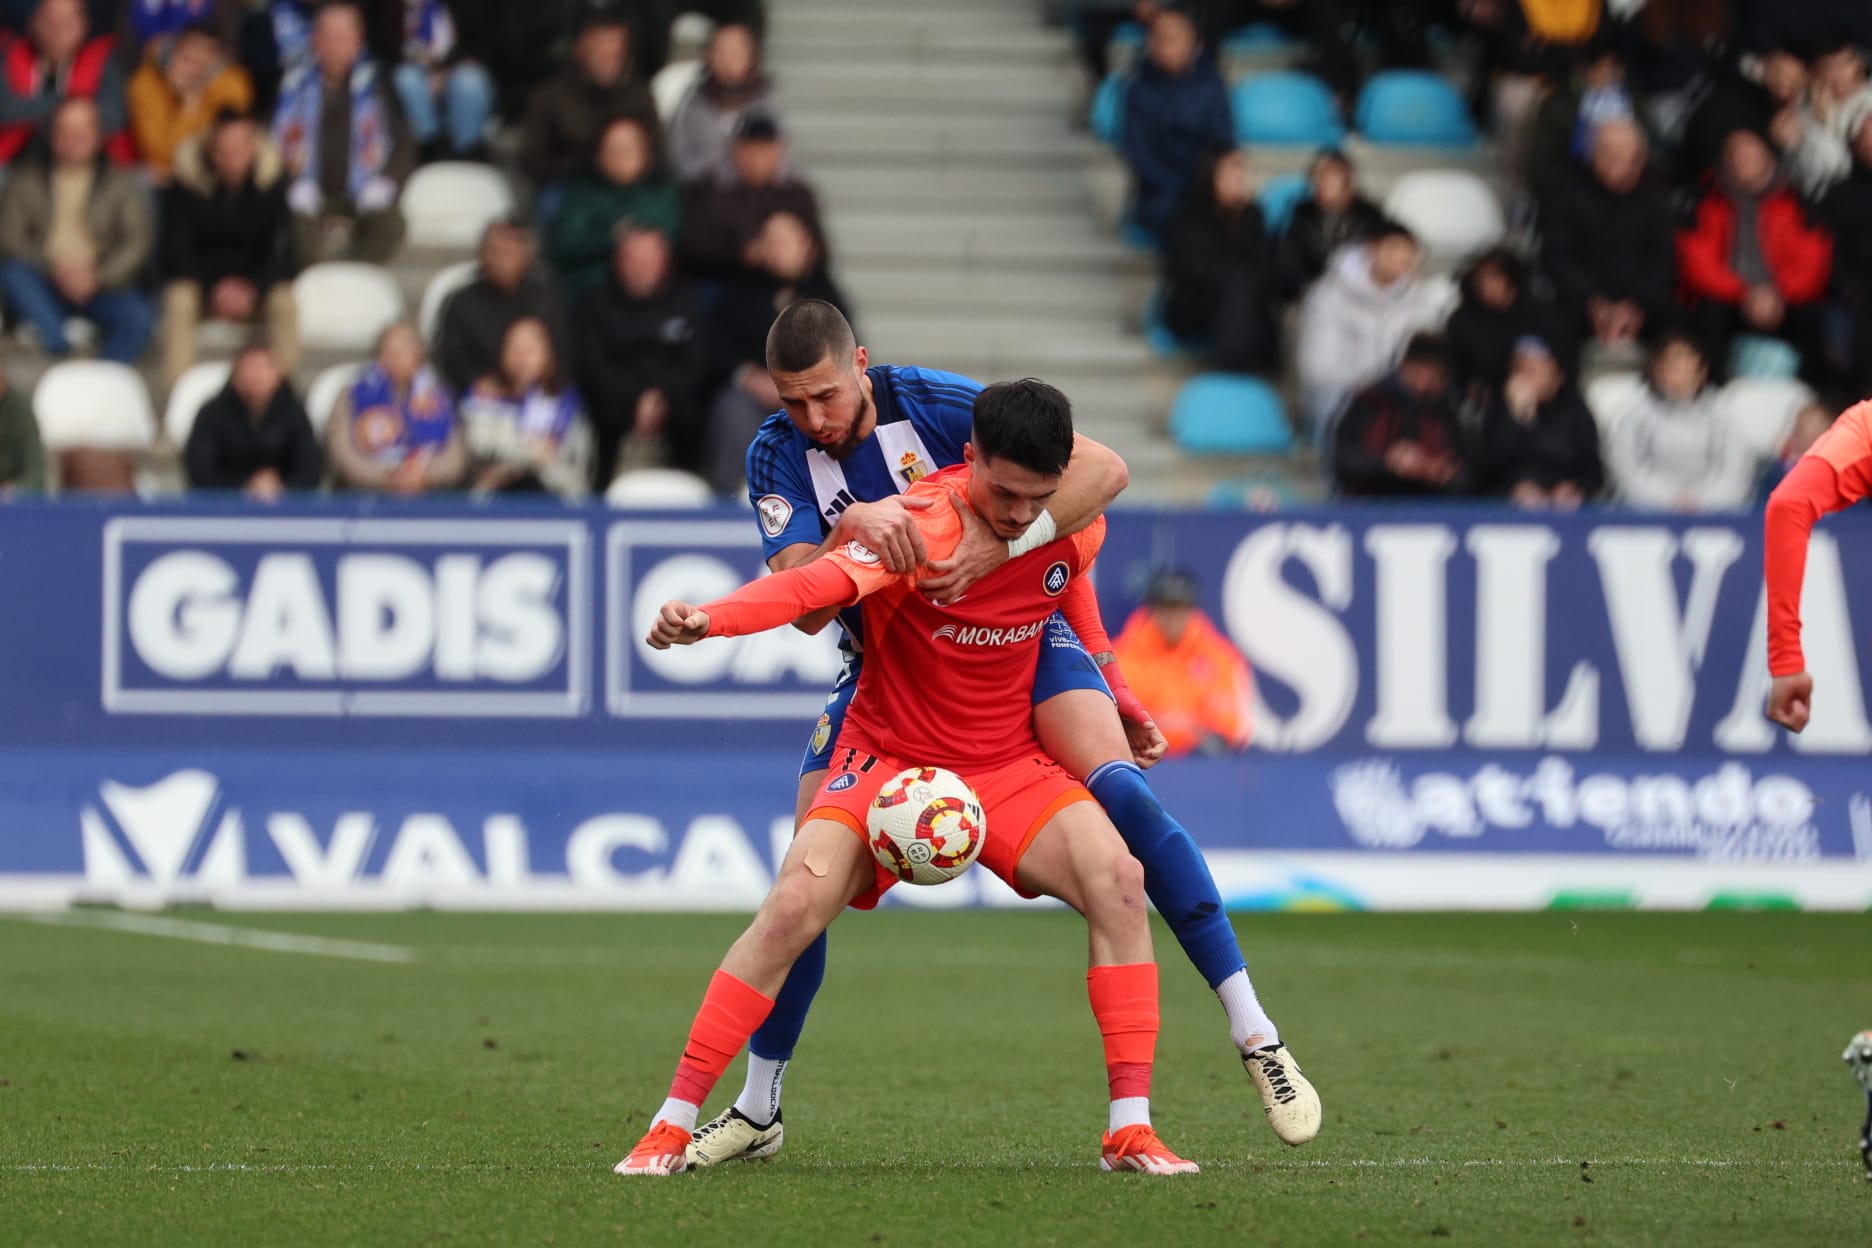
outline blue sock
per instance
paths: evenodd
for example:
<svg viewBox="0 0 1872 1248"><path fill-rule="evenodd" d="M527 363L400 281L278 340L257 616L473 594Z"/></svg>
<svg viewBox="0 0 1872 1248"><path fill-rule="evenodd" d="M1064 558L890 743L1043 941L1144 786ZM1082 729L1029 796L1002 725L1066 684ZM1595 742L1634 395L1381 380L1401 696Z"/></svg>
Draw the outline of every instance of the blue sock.
<svg viewBox="0 0 1872 1248"><path fill-rule="evenodd" d="M749 1051L758 1057L774 1061L785 1061L791 1059L813 1000L822 983L826 966L827 937L823 932L796 960L775 999L773 1007L766 1019L750 1038Z"/></svg>
<svg viewBox="0 0 1872 1248"><path fill-rule="evenodd" d="M1193 964L1212 989L1246 966L1215 882L1201 853L1190 834L1162 807L1139 768L1130 761L1113 761L1096 768L1085 782L1144 869L1147 892Z"/></svg>

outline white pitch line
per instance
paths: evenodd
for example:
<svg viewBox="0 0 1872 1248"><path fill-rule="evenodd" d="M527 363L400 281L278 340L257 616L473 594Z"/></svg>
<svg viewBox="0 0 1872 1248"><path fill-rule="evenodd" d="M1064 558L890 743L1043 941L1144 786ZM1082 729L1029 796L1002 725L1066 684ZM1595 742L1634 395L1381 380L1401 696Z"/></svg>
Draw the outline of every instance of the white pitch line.
<svg viewBox="0 0 1872 1248"><path fill-rule="evenodd" d="M19 920L49 925L88 928L268 951L385 963L408 963L416 960L416 950L408 947L243 928L108 910L77 910L61 913L16 915Z"/></svg>

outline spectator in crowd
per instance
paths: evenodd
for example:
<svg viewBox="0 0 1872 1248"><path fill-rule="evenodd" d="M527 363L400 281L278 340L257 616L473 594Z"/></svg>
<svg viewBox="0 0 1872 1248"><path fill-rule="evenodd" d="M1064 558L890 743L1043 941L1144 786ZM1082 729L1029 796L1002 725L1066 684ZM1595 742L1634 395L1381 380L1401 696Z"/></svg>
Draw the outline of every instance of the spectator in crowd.
<svg viewBox="0 0 1872 1248"><path fill-rule="evenodd" d="M1739 332L1779 338L1795 346L1810 366L1818 366L1823 352L1819 301L1828 288L1834 243L1827 232L1811 223L1798 197L1781 181L1774 152L1762 134L1740 129L1726 137L1720 170L1696 209L1693 227L1677 233L1677 253L1681 295L1692 310L1692 323L1718 360L1726 359L1731 339Z"/></svg>
<svg viewBox="0 0 1872 1248"><path fill-rule="evenodd" d="M1481 483L1486 493L1506 497L1523 508L1574 509L1599 493L1605 484L1597 424L1576 387L1570 383L1550 345L1530 336L1516 344L1508 376L1500 392L1485 411L1482 428Z"/></svg>
<svg viewBox="0 0 1872 1248"><path fill-rule="evenodd" d="M1839 378L1852 394L1872 394L1872 117L1862 121L1853 138L1854 164L1849 177L1835 184L1817 206L1815 217L1834 235L1834 249L1831 289L1843 314L1844 359L1837 363Z"/></svg>
<svg viewBox="0 0 1872 1248"><path fill-rule="evenodd" d="M669 124L670 155L676 176L684 182L732 177L730 140L742 116L751 112L778 119L780 114L770 80L762 65L760 48L751 30L743 24L726 24L714 29L706 51L702 78L680 104Z"/></svg>
<svg viewBox="0 0 1872 1248"><path fill-rule="evenodd" d="M0 292L14 315L33 327L47 353L58 358L71 353L64 322L77 315L96 324L102 332L99 354L107 360L135 362L149 340L153 317L150 301L133 285L152 250L152 215L147 193L135 175L110 165L103 157L98 105L90 99L75 96L61 102L51 117L49 149L9 171L0 198Z"/></svg>
<svg viewBox="0 0 1872 1248"><path fill-rule="evenodd" d="M313 66L314 21L322 0L261 0L242 27L239 41L240 59L254 80L257 108L270 113L276 103L283 80Z"/></svg>
<svg viewBox="0 0 1872 1248"><path fill-rule="evenodd" d="M766 6L763 0L631 0L624 6L632 15L633 46L637 49L632 61L644 79L649 80L668 64L675 20L682 14L693 13L708 20L715 27L738 25L747 27L758 42L765 36ZM616 0L594 0L602 5Z"/></svg>
<svg viewBox="0 0 1872 1248"><path fill-rule="evenodd" d="M487 158L485 134L495 103L495 85L487 70L471 56L463 42L451 5L443 0L401 0L403 21L401 58L392 75L395 90L423 160L453 158L479 160Z"/></svg>
<svg viewBox="0 0 1872 1248"><path fill-rule="evenodd" d="M1457 13L1481 36L1486 91L1490 97L1486 113L1492 117L1501 165L1519 176L1527 170L1526 145L1530 136L1532 120L1548 83L1565 78L1569 57L1590 42L1599 30L1603 15L1601 0L1456 0Z"/></svg>
<svg viewBox="0 0 1872 1248"><path fill-rule="evenodd" d="M1558 294L1558 301L1571 326L1604 347L1633 343L1670 308L1675 282L1673 213L1665 192L1647 174L1647 142L1639 126L1626 119L1603 122L1593 132L1588 167L1557 190L1543 212L1543 265Z"/></svg>
<svg viewBox="0 0 1872 1248"><path fill-rule="evenodd" d="M1709 361L1699 341L1686 331L1672 330L1658 337L1643 386L1637 387L1613 410L1605 413L1610 427L1606 458L1614 489L1621 502L1643 509L1695 512L1742 507L1747 503L1755 479L1752 467L1727 435L1716 389L1710 383Z"/></svg>
<svg viewBox="0 0 1872 1248"><path fill-rule="evenodd" d="M1167 743L1166 757L1180 757L1195 753L1218 755L1243 751L1249 746L1252 724L1253 680L1246 660L1200 608L1200 590L1193 576L1179 569L1165 569L1151 578L1141 607L1131 615L1112 647L1132 690L1148 710Z"/></svg>
<svg viewBox="0 0 1872 1248"><path fill-rule="evenodd" d="M319 486L324 470L323 455L304 407L288 382L280 363L265 343L252 343L236 356L227 386L198 411L183 454L189 484L192 489L241 491L246 497L263 502L276 502L286 490L313 490Z"/></svg>
<svg viewBox="0 0 1872 1248"><path fill-rule="evenodd" d="M1441 324L1445 310L1438 295L1420 279L1421 250L1415 236L1399 223L1385 223L1363 244L1342 249L1329 272L1313 287L1302 306L1298 336L1297 369L1305 411L1320 444L1330 444L1332 424L1350 396L1388 374L1402 347L1414 333Z"/></svg>
<svg viewBox="0 0 1872 1248"><path fill-rule="evenodd" d="M682 224L682 199L675 184L654 164L656 143L639 119L621 116L607 124L601 132L591 169L566 184L564 199L548 228L547 251L569 297L603 283L612 263L618 226L628 222L652 228L674 238Z"/></svg>
<svg viewBox="0 0 1872 1248"><path fill-rule="evenodd" d="M1816 400L1804 404L1796 411L1788 432L1779 445L1776 455L1764 472L1755 493L1757 506L1765 506L1770 496L1822 434L1830 428L1842 405Z"/></svg>
<svg viewBox="0 0 1872 1248"><path fill-rule="evenodd" d="M788 174L786 144L773 118L750 112L740 119L731 148L732 177L695 183L689 188L679 249L687 269L698 275L723 277L764 268L754 249L765 222L776 213L787 213L806 225L823 260L827 251L816 194L808 184Z"/></svg>
<svg viewBox="0 0 1872 1248"><path fill-rule="evenodd" d="M1835 41L1814 59L1807 92L1802 105L1782 108L1771 123L1770 132L1784 153L1790 178L1806 197L1816 198L1851 172L1850 141L1860 122L1872 114L1872 87L1868 86L1866 65L1861 50L1848 41Z"/></svg>
<svg viewBox="0 0 1872 1248"><path fill-rule="evenodd" d="M1332 464L1339 491L1349 497L1465 496L1474 492L1475 477L1450 382L1448 343L1440 334L1414 333L1396 369L1356 394L1336 428Z"/></svg>
<svg viewBox="0 0 1872 1248"><path fill-rule="evenodd" d="M1615 43L1603 33L1580 49L1575 69L1538 105L1528 139L1526 181L1536 199L1547 200L1585 164L1589 141L1595 129L1606 121L1619 120L1642 124L1642 105L1629 83L1626 61Z"/></svg>
<svg viewBox="0 0 1872 1248"><path fill-rule="evenodd" d="M1234 128L1227 87L1215 63L1201 48L1195 23L1185 11L1163 7L1151 19L1146 56L1125 93L1123 150L1134 179L1132 220L1154 237L1162 233L1197 165L1206 151L1234 145Z"/></svg>
<svg viewBox="0 0 1872 1248"><path fill-rule="evenodd" d="M1256 201L1245 153L1224 147L1203 160L1163 235L1164 323L1178 338L1207 340L1219 367L1235 372L1268 373L1278 367L1279 341L1272 295L1271 250L1262 212Z"/></svg>
<svg viewBox="0 0 1872 1248"><path fill-rule="evenodd" d="M21 493L38 493L46 489L46 469L45 456L29 394L20 391L0 375L0 502L10 499Z"/></svg>
<svg viewBox="0 0 1872 1248"><path fill-rule="evenodd" d="M461 405L474 464L473 487L476 494L550 492L568 501L577 501L590 491L590 437L579 395L562 379L546 325L535 319L523 319L510 326L502 345L499 370L475 384Z"/></svg>
<svg viewBox="0 0 1872 1248"><path fill-rule="evenodd" d="M765 347L768 330L781 310L804 299L822 300L849 316L851 308L826 271L823 255L810 229L792 214L777 213L764 223L753 249L759 266L725 282L711 309L705 340L708 352L705 393L711 396L708 421L706 475L719 493L732 494L743 481L745 451L765 417L780 408L779 395L767 370Z"/></svg>
<svg viewBox="0 0 1872 1248"><path fill-rule="evenodd" d="M288 374L299 365L297 310L291 283L295 271L290 209L286 205L281 161L251 117L227 112L216 121L205 142L192 139L178 154L175 180L164 200L159 266L164 280L161 335L165 385L171 386L195 362L197 329L202 316L243 324L264 323L275 363Z"/></svg>
<svg viewBox="0 0 1872 1248"><path fill-rule="evenodd" d="M1498 394L1507 380L1517 344L1524 338L1538 338L1551 348L1564 371L1570 371L1574 361L1570 335L1553 303L1531 291L1524 263L1511 249L1498 245L1476 258L1461 281L1461 302L1448 321L1453 380L1464 402L1484 406Z"/></svg>
<svg viewBox="0 0 1872 1248"><path fill-rule="evenodd" d="M150 43L141 68L131 77L127 89L131 127L138 152L159 186L168 183L178 147L187 139L205 132L223 111L246 112L253 103L252 87L245 70L229 62L225 48L207 27L189 27L174 35Z"/></svg>
<svg viewBox="0 0 1872 1248"><path fill-rule="evenodd" d="M471 282L450 296L443 306L438 320L434 358L436 368L453 393L465 392L476 380L495 371L507 329L517 320L534 317L547 325L555 344L567 341L560 303L551 284L537 270L533 232L516 217L493 222L485 229L480 247L478 272Z"/></svg>
<svg viewBox="0 0 1872 1248"><path fill-rule="evenodd" d="M244 22L253 10L246 0L129 0L129 29L132 43L139 49L147 48L152 42L198 28L211 32L224 48L234 46Z"/></svg>
<svg viewBox="0 0 1872 1248"><path fill-rule="evenodd" d="M588 165L602 127L615 117L636 117L653 136L660 133L656 104L646 84L633 78L630 71L630 28L615 9L591 9L574 42L571 61L557 75L532 91L523 127L522 166L538 192L556 185Z"/></svg>
<svg viewBox="0 0 1872 1248"><path fill-rule="evenodd" d="M129 164L134 154L125 127L125 82L113 34L93 36L86 10L80 0L40 0L22 33L0 32L0 166L16 160L64 99L80 98L95 101L103 149L118 164Z"/></svg>
<svg viewBox="0 0 1872 1248"><path fill-rule="evenodd" d="M583 295L573 309L577 329L579 385L589 400L594 444L594 483L600 492L608 486L622 461L627 467L666 462L691 471L699 467L705 431L698 410L703 359L701 303L694 291L677 277L669 236L649 226L626 225L618 232L609 278Z"/></svg>
<svg viewBox="0 0 1872 1248"><path fill-rule="evenodd" d="M1807 90L1808 72L1805 62L1790 50L1776 48L1758 55L1744 55L1733 62L1721 61L1712 66L1708 88L1687 119L1678 146L1673 182L1682 187L1694 188L1717 167L1726 136L1740 128L1768 132L1773 120L1787 110L1797 109Z"/></svg>
<svg viewBox="0 0 1872 1248"><path fill-rule="evenodd" d="M1378 205L1357 192L1352 164L1341 152L1328 150L1316 155L1308 170L1309 194L1294 206L1292 216L1278 241L1275 261L1281 292L1290 300L1299 299L1320 278L1333 254L1346 245L1364 241L1386 221Z"/></svg>
<svg viewBox="0 0 1872 1248"><path fill-rule="evenodd" d="M364 26L361 11L351 3L330 3L319 9L312 30L312 63L286 76L275 115L274 133L291 180L287 199L295 215L298 257L305 263L342 258L380 264L388 260L401 240L405 226L397 202L400 187L415 163L408 129L375 63L364 56Z"/></svg>
<svg viewBox="0 0 1872 1248"><path fill-rule="evenodd" d="M466 442L447 386L425 362L421 339L413 327L398 323L384 330L378 340L374 360L340 398L327 426L326 447L337 488L411 496L460 487L469 467Z"/></svg>

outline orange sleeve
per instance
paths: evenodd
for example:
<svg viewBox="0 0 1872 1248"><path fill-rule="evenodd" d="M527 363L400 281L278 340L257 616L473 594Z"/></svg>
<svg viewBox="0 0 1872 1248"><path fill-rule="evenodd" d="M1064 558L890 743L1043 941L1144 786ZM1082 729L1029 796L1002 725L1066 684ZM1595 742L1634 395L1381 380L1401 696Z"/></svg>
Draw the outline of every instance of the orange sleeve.
<svg viewBox="0 0 1872 1248"><path fill-rule="evenodd" d="M951 494L958 495L967 506L965 490L951 487L947 482L919 482L904 497L933 497L936 503L928 509L911 513L924 541L928 557L932 560L948 558L960 543L963 531L962 520L949 500ZM855 539L830 551L820 560L836 562L858 588L858 597L864 597L904 578L889 571L877 554Z"/></svg>
<svg viewBox="0 0 1872 1248"><path fill-rule="evenodd" d="M1088 571L1096 560L1101 549L1108 525L1102 514L1084 529L1069 536L1078 558L1081 573Z"/></svg>
<svg viewBox="0 0 1872 1248"><path fill-rule="evenodd" d="M1845 508L1872 494L1872 401L1849 408L1812 447L1770 497L1764 520L1764 572L1767 595L1768 654L1770 674L1778 677L1803 671L1805 666L1801 645L1800 603L1811 528L1820 516Z"/></svg>
<svg viewBox="0 0 1872 1248"><path fill-rule="evenodd" d="M708 637L735 637L766 631L790 622L807 613L826 607L848 605L862 596L852 577L835 561L820 559L756 580L719 599L700 606L709 619Z"/></svg>

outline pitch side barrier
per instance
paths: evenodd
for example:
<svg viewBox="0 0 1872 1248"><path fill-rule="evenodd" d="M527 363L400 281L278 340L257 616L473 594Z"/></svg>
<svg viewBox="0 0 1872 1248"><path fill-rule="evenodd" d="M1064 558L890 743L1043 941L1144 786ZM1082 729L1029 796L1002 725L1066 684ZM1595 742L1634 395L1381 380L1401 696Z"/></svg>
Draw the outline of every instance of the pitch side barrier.
<svg viewBox="0 0 1872 1248"><path fill-rule="evenodd" d="M0 907L57 907L85 901L259 907L746 909L758 902L787 837L797 759L839 665L832 639L788 631L657 655L640 642L652 608L666 598L710 599L761 569L755 524L737 510L676 513L334 502L261 509L220 503L154 504L66 502L0 507L0 705ZM1846 514L1820 526L1808 570L1805 642L1817 689L1813 725L1796 740L1767 723L1758 517L1657 519L1607 511L1557 518L1487 508L1348 507L1267 515L1130 511L1116 515L1097 575L1115 634L1152 567L1176 563L1202 581L1206 608L1257 669L1256 747L1244 756L1165 763L1152 781L1207 851L1230 904L1246 908L1865 907L1872 905L1872 744L1867 642L1872 639L1872 517ZM983 872L943 888L894 890L891 904L937 907L1017 904Z"/></svg>

